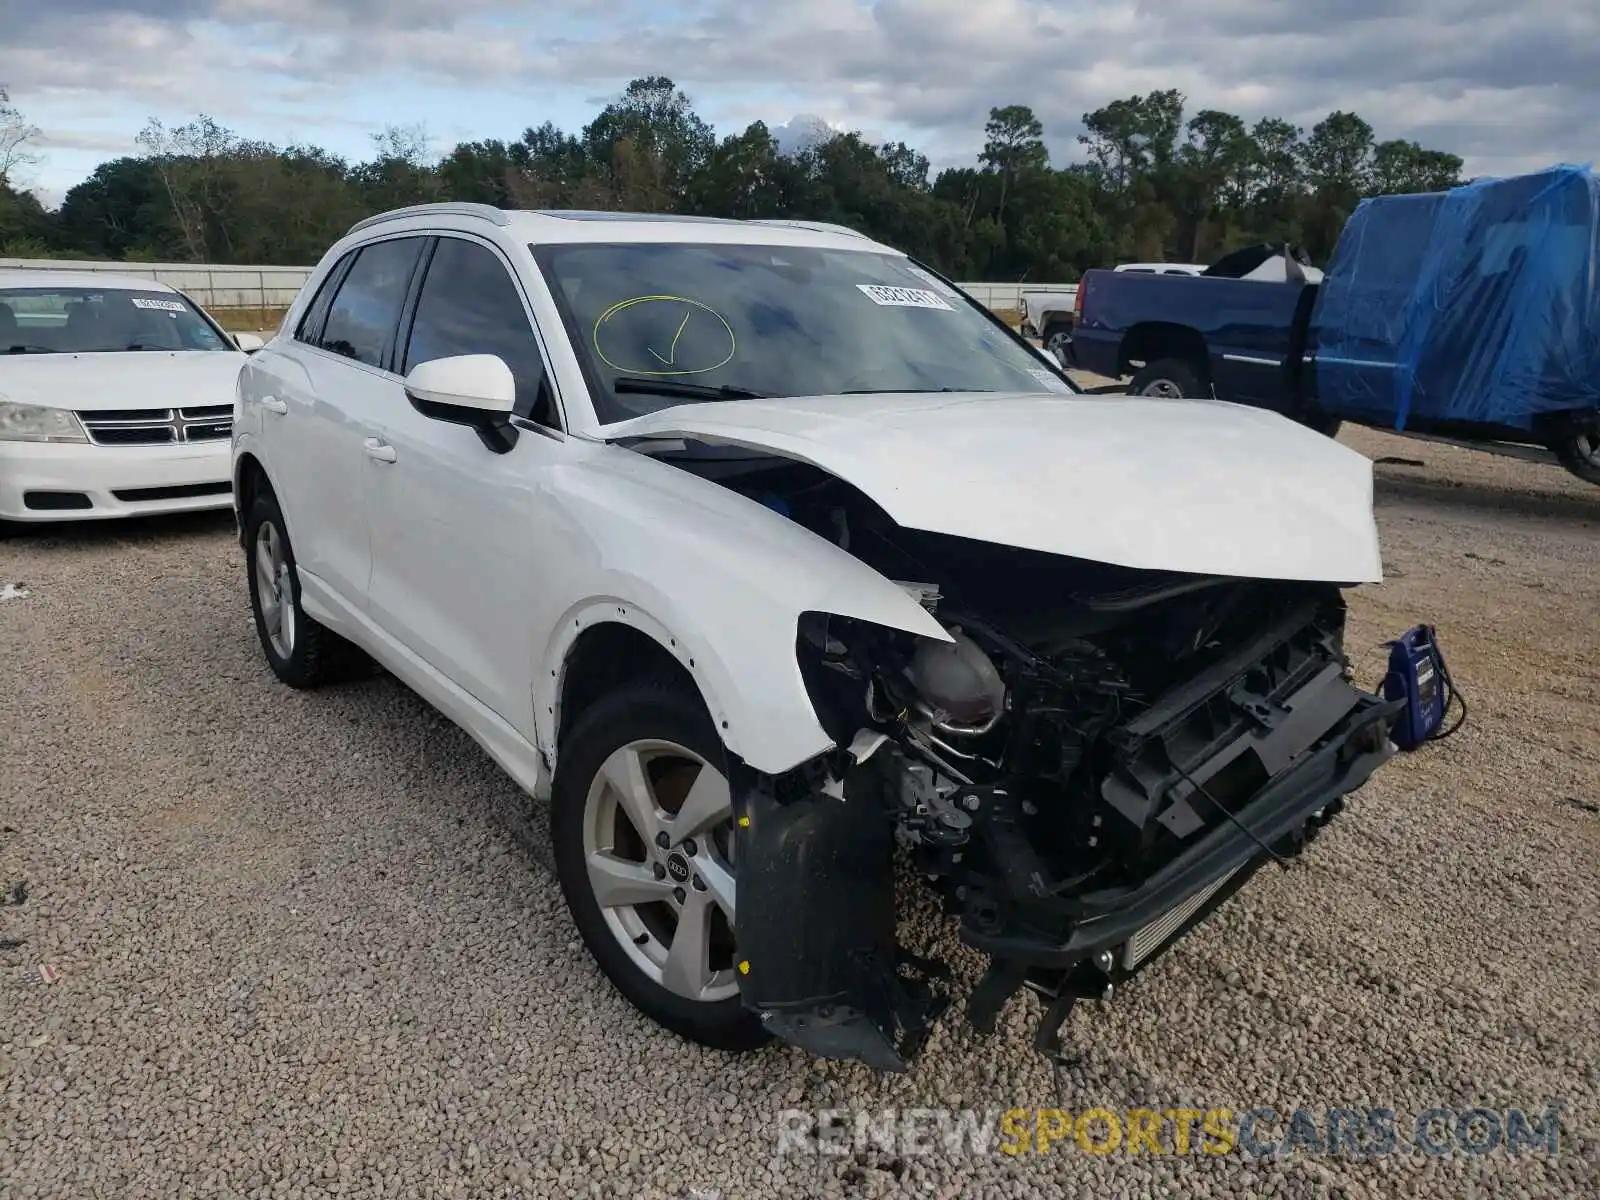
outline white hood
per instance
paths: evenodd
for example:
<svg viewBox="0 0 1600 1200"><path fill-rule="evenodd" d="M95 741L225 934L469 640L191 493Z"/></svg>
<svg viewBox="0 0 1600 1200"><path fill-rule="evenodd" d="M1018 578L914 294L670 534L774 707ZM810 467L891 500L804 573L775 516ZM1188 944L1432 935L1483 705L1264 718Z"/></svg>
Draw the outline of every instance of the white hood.
<svg viewBox="0 0 1600 1200"><path fill-rule="evenodd" d="M234 404L237 375L248 357L240 351L132 352L65 354L0 354L0 397L16 402L83 411Z"/></svg>
<svg viewBox="0 0 1600 1200"><path fill-rule="evenodd" d="M681 405L606 428L609 437L683 437L764 451L813 464L858 488L905 527L1130 567L1201 574L1356 583L1382 581L1382 567L1372 505L1372 465L1363 455L1275 413L1213 401L1023 394L923 394L770 399Z"/></svg>

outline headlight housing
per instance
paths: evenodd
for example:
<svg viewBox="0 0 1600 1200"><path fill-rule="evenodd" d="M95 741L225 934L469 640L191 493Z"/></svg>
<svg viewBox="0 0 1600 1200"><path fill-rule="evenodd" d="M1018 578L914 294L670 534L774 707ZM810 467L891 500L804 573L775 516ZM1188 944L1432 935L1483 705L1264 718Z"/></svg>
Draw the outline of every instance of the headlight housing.
<svg viewBox="0 0 1600 1200"><path fill-rule="evenodd" d="M1007 710L1007 686L998 666L977 643L957 626L948 627L952 642L918 636L862 620L809 611L800 614L796 651L803 679L822 728L842 746L860 729L883 719L874 709L916 722L912 713L941 734L979 738L993 730Z"/></svg>
<svg viewBox="0 0 1600 1200"><path fill-rule="evenodd" d="M89 438L74 412L64 409L17 403L0 399L0 441L67 443L86 443Z"/></svg>

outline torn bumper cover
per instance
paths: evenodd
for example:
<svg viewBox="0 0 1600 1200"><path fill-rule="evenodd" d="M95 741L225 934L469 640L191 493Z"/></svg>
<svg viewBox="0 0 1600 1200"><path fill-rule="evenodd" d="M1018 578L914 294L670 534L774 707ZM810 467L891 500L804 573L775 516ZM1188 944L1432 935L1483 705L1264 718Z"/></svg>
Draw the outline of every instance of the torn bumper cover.
<svg viewBox="0 0 1600 1200"><path fill-rule="evenodd" d="M945 1005L938 965L906 955L895 946L894 821L878 801L873 768L838 755L833 763L775 781L744 771L733 788L740 820L738 929L744 1002L774 1035L821 1057L858 1059L879 1069L904 1070ZM1220 819L1212 812L1171 857L1139 879L1090 890L1032 874L1030 887L995 886L979 911L967 886L949 891L949 907L962 916L961 940L991 956L991 968L971 995L967 1017L980 1032L990 1032L1006 1000L1025 985L1048 1002L1035 1044L1048 1054L1058 1049L1057 1032L1076 998L1101 995L1151 962L1247 882L1264 862L1293 857L1395 751L1386 735L1398 706L1319 673L1296 688L1296 698L1318 692L1342 713L1332 727L1254 738L1259 758L1272 761L1271 746L1291 737L1308 749ZM1006 821L995 821L1004 836L987 839L991 860L1008 846L1036 861ZM976 817L975 833L983 833L985 814L977 794L955 798ZM1208 749L1207 760L1228 761L1248 735ZM1172 734L1197 711L1191 706L1148 735ZM1178 767L1201 778L1192 791L1202 795L1213 770ZM995 874L1016 884L1019 876L997 861Z"/></svg>
<svg viewBox="0 0 1600 1200"><path fill-rule="evenodd" d="M758 1013L770 1033L825 1058L857 1059L881 1070L901 1070L943 1007L942 997L925 983L900 977L901 962L916 963L896 950L892 826L873 794L863 795L863 776L813 790L802 777L776 781L745 771L744 787L735 787L739 884L736 939L740 949L741 992L745 1006Z"/></svg>

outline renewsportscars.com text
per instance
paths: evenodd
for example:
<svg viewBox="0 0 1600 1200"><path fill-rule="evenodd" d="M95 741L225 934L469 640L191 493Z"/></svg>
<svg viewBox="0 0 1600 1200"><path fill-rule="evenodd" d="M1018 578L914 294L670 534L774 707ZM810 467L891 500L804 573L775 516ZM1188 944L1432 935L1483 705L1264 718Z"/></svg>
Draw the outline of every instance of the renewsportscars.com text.
<svg viewBox="0 0 1600 1200"><path fill-rule="evenodd" d="M784 1110L778 1114L777 1154L840 1154L876 1150L908 1156L940 1155L954 1157L1058 1153L1243 1156L1258 1160L1303 1155L1358 1157L1419 1153L1431 1156L1540 1153L1555 1158L1560 1148L1559 1101L1538 1110L1434 1107L1405 1116L1388 1107L1344 1107L1277 1109L1270 1106L1193 1108L983 1109Z"/></svg>

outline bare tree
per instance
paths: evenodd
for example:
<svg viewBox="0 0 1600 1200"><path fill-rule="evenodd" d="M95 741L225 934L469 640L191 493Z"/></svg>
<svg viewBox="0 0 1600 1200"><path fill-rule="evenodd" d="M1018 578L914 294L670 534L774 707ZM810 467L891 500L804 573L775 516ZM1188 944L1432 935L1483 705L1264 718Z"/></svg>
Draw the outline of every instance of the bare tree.
<svg viewBox="0 0 1600 1200"><path fill-rule="evenodd" d="M0 83L0 187L10 186L13 172L39 164L40 156L29 147L41 134L42 130L28 122L10 99L7 87Z"/></svg>
<svg viewBox="0 0 1600 1200"><path fill-rule="evenodd" d="M191 262L207 261L208 235L218 224L218 216L225 210L224 164L237 148L237 137L203 113L195 121L170 129L152 117L136 139L158 175L170 203L173 220Z"/></svg>
<svg viewBox="0 0 1600 1200"><path fill-rule="evenodd" d="M437 169L438 158L430 149L430 138L424 124L388 126L380 133L371 135L375 157L357 168L356 176L369 200L382 210L444 199L443 181Z"/></svg>
<svg viewBox="0 0 1600 1200"><path fill-rule="evenodd" d="M431 137L424 123L402 126L388 125L381 132L368 135L374 147L374 158L379 161L394 161L404 163L418 170L425 170L436 166L437 157L431 150Z"/></svg>

